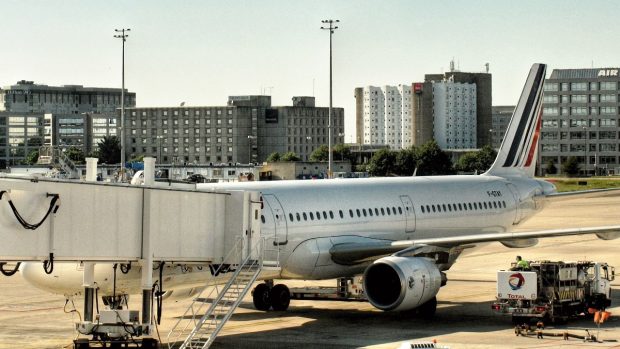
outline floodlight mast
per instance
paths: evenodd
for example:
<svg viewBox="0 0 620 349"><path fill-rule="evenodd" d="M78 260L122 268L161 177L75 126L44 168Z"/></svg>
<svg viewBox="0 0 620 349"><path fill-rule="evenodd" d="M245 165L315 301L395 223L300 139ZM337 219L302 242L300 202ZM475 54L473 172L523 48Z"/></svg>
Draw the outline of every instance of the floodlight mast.
<svg viewBox="0 0 620 349"><path fill-rule="evenodd" d="M124 28L120 29L115 29L115 32L122 34L114 35L114 37L122 39L122 79L121 102L121 118L120 127L121 153L121 162L120 175L121 181L125 180L124 170L125 172L125 139L124 132L125 120L124 116L125 112L125 105L124 107L125 99L124 93L125 91L125 84L124 51L125 43L126 39L129 35L125 33L128 32L132 29L128 28Z"/></svg>
<svg viewBox="0 0 620 349"><path fill-rule="evenodd" d="M327 19L329 20L322 20L322 23L330 25L321 27L322 30L329 30L329 85L330 83L329 92L329 100L328 123L328 178L333 178L333 171L332 167L333 161L332 138L332 121L333 113L332 109L333 93L332 84L333 86L332 73L332 36L334 32L339 27L334 25L335 23L339 23L339 20Z"/></svg>

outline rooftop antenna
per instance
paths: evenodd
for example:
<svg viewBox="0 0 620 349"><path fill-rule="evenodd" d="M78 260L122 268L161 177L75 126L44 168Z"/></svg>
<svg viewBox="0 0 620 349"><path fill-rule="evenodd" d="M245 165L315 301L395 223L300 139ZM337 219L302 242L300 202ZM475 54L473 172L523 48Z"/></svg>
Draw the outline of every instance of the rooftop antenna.
<svg viewBox="0 0 620 349"><path fill-rule="evenodd" d="M485 69L486 73L489 73L489 69L490 65L488 61L486 64L485 62Z"/></svg>
<svg viewBox="0 0 620 349"><path fill-rule="evenodd" d="M450 62L450 72L454 72L455 68L454 61L454 56Z"/></svg>

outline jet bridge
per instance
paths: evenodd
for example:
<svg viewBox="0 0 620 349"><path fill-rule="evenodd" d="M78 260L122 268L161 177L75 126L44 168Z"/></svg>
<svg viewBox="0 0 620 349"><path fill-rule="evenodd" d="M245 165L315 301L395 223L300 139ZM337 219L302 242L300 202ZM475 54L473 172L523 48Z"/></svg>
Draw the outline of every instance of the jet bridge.
<svg viewBox="0 0 620 349"><path fill-rule="evenodd" d="M0 269L6 276L16 272L5 269L7 262L41 261L46 273L51 274L56 262L83 262L84 311L83 321L75 326L83 334L103 333L123 336L127 331L127 319L136 319L135 312L115 307L95 321L93 303L96 285L94 279L95 264L137 262L141 267L142 317L140 322L134 322L132 335L150 334L152 329L153 267L165 262L202 265L214 263L221 269L229 263L238 263L238 270L259 260L261 268L264 239L261 235L259 214L262 208L259 191L222 191L212 192L156 186L153 179L154 158L145 158L145 185L114 184L95 181L97 159L87 159L87 182L29 177L16 177L0 174ZM113 319L124 317L120 323L107 325L100 322L104 315ZM232 255L236 256L246 264L230 259ZM254 279L261 269L253 267Z"/></svg>
<svg viewBox="0 0 620 349"><path fill-rule="evenodd" d="M260 209L258 192L234 191L208 192L202 191L92 182L81 182L46 179L0 177L0 261L44 261L53 256L54 261L91 261L120 262L137 261L150 255L155 262L164 261L207 263L221 261L239 238L248 236L247 232L252 232L257 238L260 234L260 222L252 218L251 211Z"/></svg>

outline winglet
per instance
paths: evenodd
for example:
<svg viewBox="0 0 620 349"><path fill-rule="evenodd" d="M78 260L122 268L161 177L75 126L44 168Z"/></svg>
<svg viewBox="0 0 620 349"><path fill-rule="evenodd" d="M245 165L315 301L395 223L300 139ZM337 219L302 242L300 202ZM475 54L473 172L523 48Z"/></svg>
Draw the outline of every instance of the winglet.
<svg viewBox="0 0 620 349"><path fill-rule="evenodd" d="M536 163L541 124L543 84L545 79L546 64L534 64L531 69L517 106L514 111L503 141L494 164L485 174L506 177L533 177Z"/></svg>

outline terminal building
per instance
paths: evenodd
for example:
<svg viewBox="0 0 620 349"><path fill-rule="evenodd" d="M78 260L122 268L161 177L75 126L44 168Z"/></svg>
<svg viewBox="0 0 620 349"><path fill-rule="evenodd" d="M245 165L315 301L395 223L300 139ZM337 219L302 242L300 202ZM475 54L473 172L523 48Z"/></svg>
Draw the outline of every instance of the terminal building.
<svg viewBox="0 0 620 349"><path fill-rule="evenodd" d="M252 96L230 96L227 105L221 106L128 108L125 115L125 139L127 159L144 155L158 158L162 164L189 164L252 163L262 162L273 152L285 153L294 152L303 160L308 160L312 152L321 145L328 144L328 107L316 107L314 97L293 97L293 106L271 106L271 96L256 95ZM332 125L332 144L344 143L344 108L333 108Z"/></svg>
<svg viewBox="0 0 620 349"><path fill-rule="evenodd" d="M511 119L515 106L492 106L492 127L489 131L491 135L491 145L494 149L498 150L500 147Z"/></svg>
<svg viewBox="0 0 620 349"><path fill-rule="evenodd" d="M0 168L23 161L31 151L38 150L41 145L51 145L62 148L77 147L86 154L95 149L98 141L105 135L116 135L116 111L121 105L121 89L84 87L80 85L49 86L23 80L14 85L0 89ZM125 92L125 106L134 107L137 99L135 93Z"/></svg>
<svg viewBox="0 0 620 349"><path fill-rule="evenodd" d="M604 175L618 173L620 150L618 146L618 140L620 136L619 115L620 103L618 99L620 78L618 68L601 68L599 69L554 69L544 85L543 110L541 136L541 163L544 171L551 162L559 170L569 157L575 157L581 165L581 175Z"/></svg>

